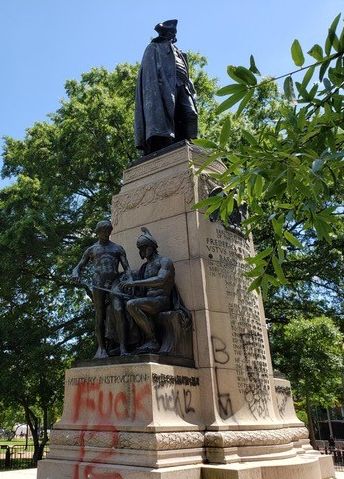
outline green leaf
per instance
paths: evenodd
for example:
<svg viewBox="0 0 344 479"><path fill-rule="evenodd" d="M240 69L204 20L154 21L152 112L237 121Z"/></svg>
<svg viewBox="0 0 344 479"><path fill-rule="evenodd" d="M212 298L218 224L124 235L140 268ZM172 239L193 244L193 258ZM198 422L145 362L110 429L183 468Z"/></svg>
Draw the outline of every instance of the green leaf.
<svg viewBox="0 0 344 479"><path fill-rule="evenodd" d="M231 118L229 115L225 120L222 126L222 127L219 140L220 146L220 147L224 147L228 141L230 135L231 129Z"/></svg>
<svg viewBox="0 0 344 479"><path fill-rule="evenodd" d="M260 264L245 274L246 277L253 278L261 275L264 271L264 265L262 264Z"/></svg>
<svg viewBox="0 0 344 479"><path fill-rule="evenodd" d="M344 49L344 28L343 28L339 38L339 45L340 51L343 51Z"/></svg>
<svg viewBox="0 0 344 479"><path fill-rule="evenodd" d="M249 257L245 258L245 261L250 264L259 264L263 259L264 258L270 255L273 251L273 247L269 246L261 252L252 257Z"/></svg>
<svg viewBox="0 0 344 479"><path fill-rule="evenodd" d="M235 113L237 117L238 117L249 102L253 96L254 92L254 90L250 90L244 97L241 102L239 106L239 107Z"/></svg>
<svg viewBox="0 0 344 479"><path fill-rule="evenodd" d="M230 66L226 69L230 77L236 81L243 84L248 85L254 86L257 84L257 80L253 73L249 70L244 67L240 66L236 67L234 66Z"/></svg>
<svg viewBox="0 0 344 479"><path fill-rule="evenodd" d="M275 233L277 237L282 237L282 230L284 222L284 214L282 214L277 218L279 219L272 218L272 225Z"/></svg>
<svg viewBox="0 0 344 479"><path fill-rule="evenodd" d="M314 224L317 234L317 235L320 239L324 239L329 243L331 242L331 238L329 234L331 232L331 228L327 222L318 216L317 216L315 220L314 219Z"/></svg>
<svg viewBox="0 0 344 479"><path fill-rule="evenodd" d="M214 201L212 205L210 205L206 211L206 216L210 216L210 214L217 210L219 207L220 209L221 204L223 200L223 198L212 197Z"/></svg>
<svg viewBox="0 0 344 479"><path fill-rule="evenodd" d="M280 286L280 284L278 280L274 277L268 274L265 274L265 276L266 280L274 286Z"/></svg>
<svg viewBox="0 0 344 479"><path fill-rule="evenodd" d="M214 142L210 140L204 138L201 138L193 140L193 144L194 143L198 146L208 149L214 149L218 148L218 145Z"/></svg>
<svg viewBox="0 0 344 479"><path fill-rule="evenodd" d="M202 164L196 172L196 174L199 174L205 169L215 160L219 157L219 156L218 152L214 151L216 152L208 156L206 161L202 163ZM195 140L193 142L198 145L201 146L197 140L197 144Z"/></svg>
<svg viewBox="0 0 344 479"><path fill-rule="evenodd" d="M300 96L305 100L308 101L310 101L310 96L307 90L303 86L301 83L297 82L296 81L296 86Z"/></svg>
<svg viewBox="0 0 344 479"><path fill-rule="evenodd" d="M323 51L321 46L317 44L315 44L307 53L318 61L322 61L323 59Z"/></svg>
<svg viewBox="0 0 344 479"><path fill-rule="evenodd" d="M227 66L227 73L229 76L231 78L238 83L245 85L246 85L246 82L241 79L241 78L236 75L236 67L232 65L228 65L230 66Z"/></svg>
<svg viewBox="0 0 344 479"><path fill-rule="evenodd" d="M264 179L261 175L257 175L254 186L254 196L259 198L262 195L264 183Z"/></svg>
<svg viewBox="0 0 344 479"><path fill-rule="evenodd" d="M321 82L323 78L329 65L330 65L331 60L327 60L322 63L322 64L319 71L319 79Z"/></svg>
<svg viewBox="0 0 344 479"><path fill-rule="evenodd" d="M245 96L242 100L239 106L237 111L236 112L236 116L239 116L241 113L243 109L244 109L251 99L254 93L254 91L252 88Z"/></svg>
<svg viewBox="0 0 344 479"><path fill-rule="evenodd" d="M264 302L267 298L268 291L269 287L268 282L266 275L263 275L262 278L261 289L261 293L264 300Z"/></svg>
<svg viewBox="0 0 344 479"><path fill-rule="evenodd" d="M277 248L278 258L281 264L282 263L283 263L285 259L285 252L284 248L280 245L278 245Z"/></svg>
<svg viewBox="0 0 344 479"><path fill-rule="evenodd" d="M324 78L323 81L325 88L327 91L331 91L332 87L332 83L330 82L328 78Z"/></svg>
<svg viewBox="0 0 344 479"><path fill-rule="evenodd" d="M232 85L228 85L218 90L216 94L218 96L223 96L228 95L232 93L236 93L240 91L245 91L246 93L246 86L242 84L230 84Z"/></svg>
<svg viewBox="0 0 344 479"><path fill-rule="evenodd" d="M276 205L277 207L285 209L289 209L293 208L293 205L290 203L280 203Z"/></svg>
<svg viewBox="0 0 344 479"><path fill-rule="evenodd" d="M260 252L254 256L258 261L270 255L273 251L273 247L269 246L261 252Z"/></svg>
<svg viewBox="0 0 344 479"><path fill-rule="evenodd" d="M315 83L309 92L309 98L310 100L308 101L313 101L318 90L318 83Z"/></svg>
<svg viewBox="0 0 344 479"><path fill-rule="evenodd" d="M341 15L341 13L339 13L335 18L332 23L329 29L329 31L334 32L336 31Z"/></svg>
<svg viewBox="0 0 344 479"><path fill-rule="evenodd" d="M287 240L289 243L298 248L302 248L302 244L293 234L288 231L284 231L284 236Z"/></svg>
<svg viewBox="0 0 344 479"><path fill-rule="evenodd" d="M288 282L284 274L282 267L278 258L277 258L274 254L272 258L272 262L274 269L275 273L281 284L287 284Z"/></svg>
<svg viewBox="0 0 344 479"><path fill-rule="evenodd" d="M229 217L233 211L234 205L234 200L233 193L226 198L226 211L227 217Z"/></svg>
<svg viewBox="0 0 344 479"><path fill-rule="evenodd" d="M281 173L271 182L265 194L265 199L273 198L276 194L277 198L281 198L283 195L283 193L287 187L287 182L285 182L285 177L287 173L288 175L289 169L288 170L282 169Z"/></svg>
<svg viewBox="0 0 344 479"><path fill-rule="evenodd" d="M256 66L255 61L253 55L250 55L250 72L251 70L254 74L261 75L260 72Z"/></svg>
<svg viewBox="0 0 344 479"><path fill-rule="evenodd" d="M336 34L334 33L330 35L330 40L335 51L338 52L340 51L340 43L338 38Z"/></svg>
<svg viewBox="0 0 344 479"><path fill-rule="evenodd" d="M250 292L254 290L256 290L258 291L260 286L261 286L262 281L263 277L261 276L259 276L251 283L248 289L248 292Z"/></svg>
<svg viewBox="0 0 344 479"><path fill-rule="evenodd" d="M333 68L329 68L328 73L329 79L331 80L333 84L340 87L342 84L344 80L344 75L339 73L337 69Z"/></svg>
<svg viewBox="0 0 344 479"><path fill-rule="evenodd" d="M242 129L241 132L243 136L248 142L250 145L254 146L258 146L258 143L254 136L246 130Z"/></svg>
<svg viewBox="0 0 344 479"><path fill-rule="evenodd" d="M301 46L298 40L296 39L295 39L291 47L291 52L292 58L296 66L300 66L301 67L304 63L305 59L303 54Z"/></svg>
<svg viewBox="0 0 344 479"><path fill-rule="evenodd" d="M220 217L221 221L225 224L227 224L228 220L228 218L226 204L224 201L222 201L220 207Z"/></svg>
<svg viewBox="0 0 344 479"><path fill-rule="evenodd" d="M245 95L247 90L245 89L234 94L227 99L218 106L215 113L219 114L226 110L230 108L236 103L240 101Z"/></svg>
<svg viewBox="0 0 344 479"><path fill-rule="evenodd" d="M329 29L327 39L326 37L325 46L325 53L330 56L331 51L331 47L333 46L337 52L339 49L339 41L337 36L335 32L340 18L341 14L338 14L333 21Z"/></svg>
<svg viewBox="0 0 344 479"><path fill-rule="evenodd" d="M215 200L217 200L216 196L212 197L209 197L204 199L193 205L193 209L201 209L205 207L207 207L213 204Z"/></svg>
<svg viewBox="0 0 344 479"><path fill-rule="evenodd" d="M315 65L314 65L310 67L309 67L302 81L302 85L305 89L306 88L314 73L315 69Z"/></svg>
<svg viewBox="0 0 344 479"><path fill-rule="evenodd" d="M283 86L285 95L288 100L294 102L296 101L295 93L293 83L292 77L291 76L287 76L289 77L286 77Z"/></svg>

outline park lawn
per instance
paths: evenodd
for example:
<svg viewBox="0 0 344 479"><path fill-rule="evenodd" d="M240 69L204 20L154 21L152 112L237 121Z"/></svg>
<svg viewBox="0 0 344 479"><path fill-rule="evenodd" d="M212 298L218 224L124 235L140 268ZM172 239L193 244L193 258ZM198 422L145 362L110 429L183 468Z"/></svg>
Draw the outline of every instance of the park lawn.
<svg viewBox="0 0 344 479"><path fill-rule="evenodd" d="M15 445L20 445L25 446L25 438L23 439L14 439L10 441L2 440L0 440L0 447L4 445L12 446ZM33 442L30 438L28 441L28 445L33 445Z"/></svg>

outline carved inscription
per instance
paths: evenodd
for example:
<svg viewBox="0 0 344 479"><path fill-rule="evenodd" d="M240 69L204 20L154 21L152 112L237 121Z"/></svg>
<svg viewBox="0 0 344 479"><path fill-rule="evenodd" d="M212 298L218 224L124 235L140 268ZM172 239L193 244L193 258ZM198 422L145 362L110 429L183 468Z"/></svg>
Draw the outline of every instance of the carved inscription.
<svg viewBox="0 0 344 479"><path fill-rule="evenodd" d="M65 382L68 386L82 384L118 384L125 383L123 384L134 383L139 383L148 381L150 379L149 375L140 373L138 374L132 374L114 375L98 376L76 377L66 378Z"/></svg>
<svg viewBox="0 0 344 479"><path fill-rule="evenodd" d="M231 327L233 347L233 357L237 375L239 391L243 396L254 419L268 417L268 403L270 395L270 388L268 372L268 365L265 351L263 331L259 313L258 299L255 294L247 292L249 281L244 275L248 268L245 258L250 255L249 243L243 238L229 231L217 228L215 237L206 237L206 249L208 253L208 275L223 284L228 304L229 321ZM213 343L213 353L219 363L226 360L227 349L219 342L223 340L217 339L217 343ZM217 385L219 390L219 377L216 373Z"/></svg>

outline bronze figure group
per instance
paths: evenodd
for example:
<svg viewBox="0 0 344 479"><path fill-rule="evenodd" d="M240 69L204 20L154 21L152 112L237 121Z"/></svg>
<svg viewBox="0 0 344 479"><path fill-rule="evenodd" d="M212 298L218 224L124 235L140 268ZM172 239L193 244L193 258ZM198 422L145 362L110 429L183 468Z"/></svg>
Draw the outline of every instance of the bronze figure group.
<svg viewBox="0 0 344 479"><path fill-rule="evenodd" d="M102 359L115 355L125 356L134 354L155 353L177 354L178 350L177 340L182 331L191 331L191 314L184 306L175 284L175 270L171 259L159 255L157 242L147 228L143 227L136 243L141 258L146 260L138 271L131 271L124 248L110 240L112 226L110 221L99 221L95 231L99 240L87 249L72 274L74 280L80 283L83 269L89 265L93 268L92 289L95 312L95 333L98 346L94 359Z"/></svg>
<svg viewBox="0 0 344 479"><path fill-rule="evenodd" d="M192 327L191 314L184 305L176 286L174 265L171 259L159 255L157 242L145 227L141 228L142 232L136 241L140 256L145 262L138 271L131 271L124 248L110 240L112 226L110 221L100 221L95 229L99 240L87 249L72 274L74 281L80 282L83 269L89 265L93 267L92 293L95 312L95 331L98 347L95 355L95 359L103 359L113 355L124 356L134 354L171 354L192 357ZM195 100L195 91L189 75L187 56L176 47L177 20L168 20L155 26L158 37L154 38L146 49L142 61L136 88L135 133L135 140L137 148L142 150L145 155L156 151L180 140L197 138L197 110Z"/></svg>

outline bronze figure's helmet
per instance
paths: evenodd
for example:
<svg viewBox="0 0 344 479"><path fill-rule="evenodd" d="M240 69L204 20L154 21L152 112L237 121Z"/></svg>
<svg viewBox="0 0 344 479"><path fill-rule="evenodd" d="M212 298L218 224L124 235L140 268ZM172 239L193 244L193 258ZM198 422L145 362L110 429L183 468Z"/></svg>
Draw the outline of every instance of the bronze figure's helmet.
<svg viewBox="0 0 344 479"><path fill-rule="evenodd" d="M141 227L142 234L138 237L137 242L137 247L140 248L146 246L153 246L156 250L158 246L157 242L146 227Z"/></svg>

